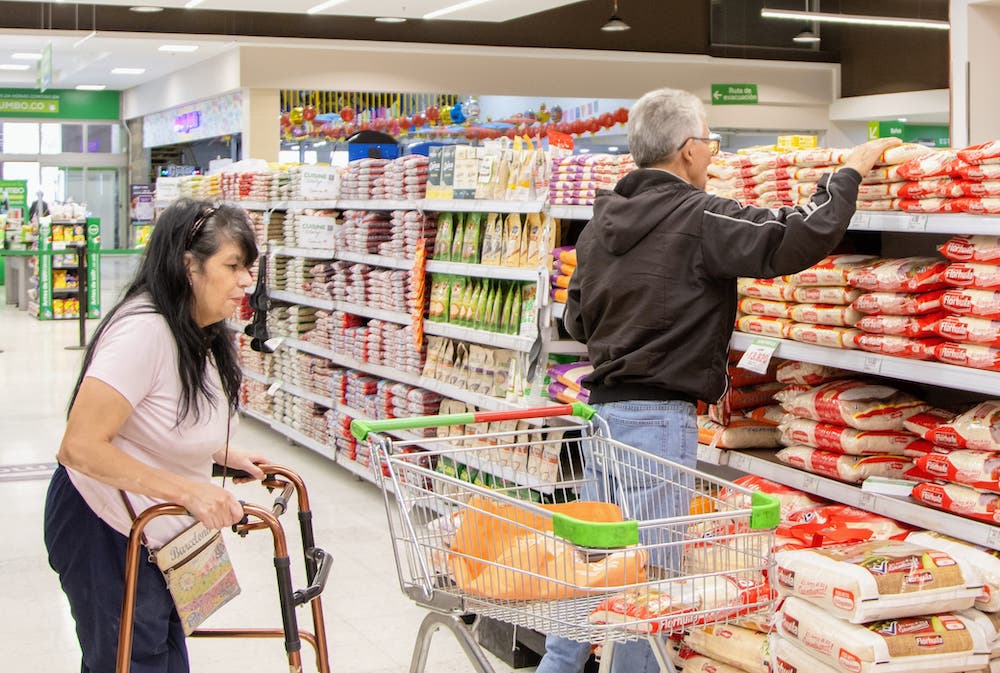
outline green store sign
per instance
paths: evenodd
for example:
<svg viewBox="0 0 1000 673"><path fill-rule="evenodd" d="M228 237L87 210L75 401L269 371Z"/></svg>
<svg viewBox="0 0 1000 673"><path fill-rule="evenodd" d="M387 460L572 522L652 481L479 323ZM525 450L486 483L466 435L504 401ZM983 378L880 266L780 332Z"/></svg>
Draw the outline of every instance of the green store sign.
<svg viewBox="0 0 1000 673"><path fill-rule="evenodd" d="M120 120L120 91L101 91L49 90L43 93L30 89L0 89L0 118L32 118L55 119L100 120Z"/></svg>
<svg viewBox="0 0 1000 673"><path fill-rule="evenodd" d="M929 146L945 148L950 146L950 133L948 125L924 125L884 121L871 121L868 125L868 140L890 137L897 137L906 142L917 143Z"/></svg>

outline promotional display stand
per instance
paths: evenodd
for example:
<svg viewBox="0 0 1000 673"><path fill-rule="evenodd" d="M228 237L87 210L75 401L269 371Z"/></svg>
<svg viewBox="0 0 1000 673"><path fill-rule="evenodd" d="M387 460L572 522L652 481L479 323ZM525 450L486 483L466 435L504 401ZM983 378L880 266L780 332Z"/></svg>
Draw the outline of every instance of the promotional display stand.
<svg viewBox="0 0 1000 673"><path fill-rule="evenodd" d="M42 221L39 226L38 250L51 251L67 250L65 255L39 255L37 263L37 301L29 305L29 310L41 320L77 319L79 313L71 307L76 305L80 270L77 264L77 255L73 248L74 244L86 246L85 267L87 293L86 304L87 318L100 318L100 221L97 217L78 221ZM70 308L67 312L67 298ZM71 232L67 241L67 231Z"/></svg>

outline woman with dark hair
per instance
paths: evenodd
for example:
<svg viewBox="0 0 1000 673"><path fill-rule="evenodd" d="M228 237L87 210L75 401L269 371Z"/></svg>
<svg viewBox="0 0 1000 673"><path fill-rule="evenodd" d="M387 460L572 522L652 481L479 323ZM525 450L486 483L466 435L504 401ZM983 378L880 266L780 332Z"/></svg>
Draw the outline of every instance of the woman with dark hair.
<svg viewBox="0 0 1000 673"><path fill-rule="evenodd" d="M262 457L228 447L231 423L238 406L241 375L234 341L223 321L232 315L252 281L249 270L258 254L254 233L244 210L183 199L160 214L136 276L119 304L101 321L87 350L71 400L67 425L46 500L44 533L50 561L69 600L83 656L82 672L114 671L122 600L125 552L132 519L125 506L123 491L137 513L158 502L177 502L206 527L217 530L241 520L243 508L231 493L211 482L211 462L242 470L260 479ZM154 561L140 560L131 673L182 673L189 670L183 630L163 578ZM194 522L188 517L159 517L145 528L150 547L155 550Z"/></svg>

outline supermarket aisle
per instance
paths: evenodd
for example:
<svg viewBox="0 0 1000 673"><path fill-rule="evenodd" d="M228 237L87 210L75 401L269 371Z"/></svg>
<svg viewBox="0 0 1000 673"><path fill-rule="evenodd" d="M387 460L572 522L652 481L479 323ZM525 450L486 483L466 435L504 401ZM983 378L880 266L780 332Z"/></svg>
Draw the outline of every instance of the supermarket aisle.
<svg viewBox="0 0 1000 673"><path fill-rule="evenodd" d="M77 670L79 656L67 603L47 562L41 535L42 511L50 464L62 434L66 404L80 361L80 352L63 350L77 341L77 323L42 323L11 307L0 308L0 377L4 435L0 450L0 493L6 506L7 542L0 552L0 576L6 578L0 622L0 651L8 662L17 651L19 672L46 673ZM306 449L290 445L255 421L244 420L234 434L234 444L263 452L269 457L302 473L310 490L317 542L333 554L335 562L324 601L332 669L345 673L407 671L414 638L424 611L411 603L399 590L380 492ZM280 626L269 537L260 532L242 540L231 535L228 541L244 592L206 626ZM288 669L280 640L191 640L192 670L261 673ZM427 670L436 673L471 670L462 653L448 633L437 633ZM265 503L267 493L257 485L237 486L241 498ZM294 514L284 517L291 549L299 549ZM304 585L299 558L293 556L296 588ZM107 282L104 297L109 301L120 289ZM304 655L304 671L314 670L311 652ZM309 612L298 610L299 618L305 626ZM498 673L511 670L499 662L494 662Z"/></svg>

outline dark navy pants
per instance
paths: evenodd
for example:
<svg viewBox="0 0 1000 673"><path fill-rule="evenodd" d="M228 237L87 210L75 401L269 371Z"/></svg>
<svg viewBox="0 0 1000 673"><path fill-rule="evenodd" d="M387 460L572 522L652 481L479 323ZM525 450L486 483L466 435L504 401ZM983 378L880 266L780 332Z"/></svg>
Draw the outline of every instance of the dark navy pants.
<svg viewBox="0 0 1000 673"><path fill-rule="evenodd" d="M50 483L45 506L44 536L51 567L58 573L63 590L68 597L83 657L80 673L114 673L124 586L124 573L127 539L96 516L73 485L64 467L59 465ZM156 564L150 563L143 547L138 577L131 673L188 673L189 667L184 633L165 582Z"/></svg>

